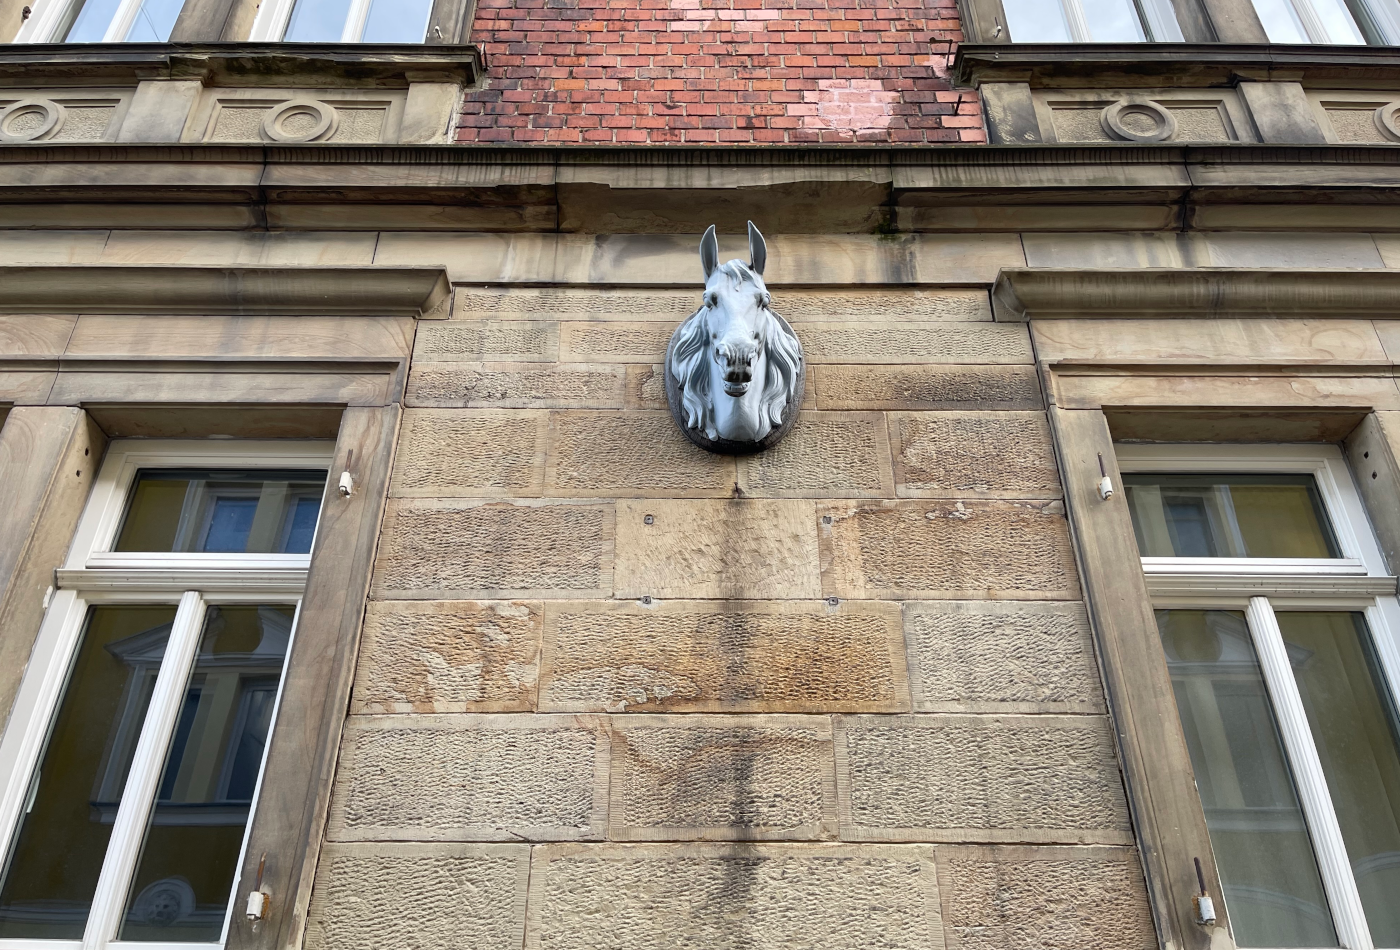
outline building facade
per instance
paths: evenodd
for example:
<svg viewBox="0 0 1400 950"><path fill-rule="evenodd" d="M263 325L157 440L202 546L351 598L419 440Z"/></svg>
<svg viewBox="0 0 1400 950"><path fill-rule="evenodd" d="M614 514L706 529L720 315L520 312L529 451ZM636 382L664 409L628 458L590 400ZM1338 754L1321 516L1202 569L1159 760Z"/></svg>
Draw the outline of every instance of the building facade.
<svg viewBox="0 0 1400 950"><path fill-rule="evenodd" d="M0 0L0 926L0 950L476 950L652 947L935 950L1400 949L1400 2L1392 0L38 0ZM705 279L733 257L741 288L796 332L805 380L778 444L738 456L697 448L668 400L667 347L688 316L716 308ZM715 225L718 260L699 249Z"/></svg>

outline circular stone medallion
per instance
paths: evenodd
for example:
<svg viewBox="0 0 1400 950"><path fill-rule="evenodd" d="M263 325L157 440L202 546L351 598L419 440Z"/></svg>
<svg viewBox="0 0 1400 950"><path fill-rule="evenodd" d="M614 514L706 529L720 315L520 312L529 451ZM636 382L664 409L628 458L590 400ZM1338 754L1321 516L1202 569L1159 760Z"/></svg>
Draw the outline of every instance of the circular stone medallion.
<svg viewBox="0 0 1400 950"><path fill-rule="evenodd" d="M34 98L15 102L0 112L0 142L17 143L36 141L51 133L58 127L64 116L63 107L52 100Z"/></svg>
<svg viewBox="0 0 1400 950"><path fill-rule="evenodd" d="M338 113L333 107L321 101L310 99L292 99L274 108L263 118L262 129L265 136L273 141L285 143L304 143L332 137L338 124Z"/></svg>
<svg viewBox="0 0 1400 950"><path fill-rule="evenodd" d="M1121 140L1145 144L1163 142L1173 138L1177 130L1177 123L1171 113L1156 103L1145 100L1124 100L1107 107L1102 114L1101 121L1105 130L1110 136Z"/></svg>

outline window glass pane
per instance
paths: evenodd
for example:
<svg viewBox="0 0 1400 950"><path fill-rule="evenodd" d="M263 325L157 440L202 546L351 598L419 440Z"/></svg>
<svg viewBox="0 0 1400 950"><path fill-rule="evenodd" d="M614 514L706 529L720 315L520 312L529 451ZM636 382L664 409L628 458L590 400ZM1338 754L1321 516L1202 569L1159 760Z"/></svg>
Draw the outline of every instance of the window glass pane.
<svg viewBox="0 0 1400 950"><path fill-rule="evenodd" d="M1235 937L1239 947L1338 947L1315 858L1244 615L1240 612L1171 610L1157 612L1157 621Z"/></svg>
<svg viewBox="0 0 1400 950"><path fill-rule="evenodd" d="M1365 41L1355 21L1343 0L1309 0L1316 16L1320 22L1325 33L1324 42L1336 44L1355 45L1364 45Z"/></svg>
<svg viewBox="0 0 1400 950"><path fill-rule="evenodd" d="M139 8L135 19L125 38L129 42L167 42L185 0L143 0Z"/></svg>
<svg viewBox="0 0 1400 950"><path fill-rule="evenodd" d="M1304 44L1309 42L1305 29L1290 0L1254 0L1255 9L1260 18L1270 42L1285 44Z"/></svg>
<svg viewBox="0 0 1400 950"><path fill-rule="evenodd" d="M1124 484L1141 555L1147 557L1337 558L1341 555L1330 527L1319 491L1311 475L1230 475L1196 474L1169 475L1132 473L1124 475Z"/></svg>
<svg viewBox="0 0 1400 950"><path fill-rule="evenodd" d="M1277 612L1277 616L1314 737L1376 947L1400 947L1400 734L1394 706L1362 614L1339 612Z"/></svg>
<svg viewBox="0 0 1400 950"><path fill-rule="evenodd" d="M287 41L304 42L340 42L350 8L350 0L296 0L283 39Z"/></svg>
<svg viewBox="0 0 1400 950"><path fill-rule="evenodd" d="M420 43L424 41L433 0L372 0L362 40L368 43Z"/></svg>
<svg viewBox="0 0 1400 950"><path fill-rule="evenodd" d="M1146 40L1137 11L1132 0L1081 0L1093 42L1140 42Z"/></svg>
<svg viewBox="0 0 1400 950"><path fill-rule="evenodd" d="M1007 27L1011 40L1016 42L1037 43L1069 42L1071 38L1068 23L1058 0L1003 0L1003 8L1008 20Z"/></svg>
<svg viewBox="0 0 1400 950"><path fill-rule="evenodd" d="M126 515L114 551L201 553L309 553L326 477L324 471L231 471L143 470L137 475Z"/></svg>
<svg viewBox="0 0 1400 950"><path fill-rule="evenodd" d="M175 607L106 606L93 608L41 764L0 891L0 938L81 939L118 805L175 614Z"/></svg>
<svg viewBox="0 0 1400 950"><path fill-rule="evenodd" d="M123 941L215 942L220 938L253 795L270 730L272 714L295 613L291 606L222 606L208 609L200 648L162 774L161 783L118 936Z"/></svg>
<svg viewBox="0 0 1400 950"><path fill-rule="evenodd" d="M1377 34L1376 40L1383 45L1400 45L1400 0L1366 0L1365 5Z"/></svg>
<svg viewBox="0 0 1400 950"><path fill-rule="evenodd" d="M86 0L78 11L71 26L64 35L65 42L101 42L120 4L120 0Z"/></svg>

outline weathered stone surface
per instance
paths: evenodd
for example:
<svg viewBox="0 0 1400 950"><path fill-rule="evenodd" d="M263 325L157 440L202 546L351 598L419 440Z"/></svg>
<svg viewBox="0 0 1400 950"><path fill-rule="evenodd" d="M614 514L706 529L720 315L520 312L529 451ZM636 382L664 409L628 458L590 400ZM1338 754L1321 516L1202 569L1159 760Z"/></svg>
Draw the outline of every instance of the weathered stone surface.
<svg viewBox="0 0 1400 950"><path fill-rule="evenodd" d="M518 603L373 601L368 604L351 707L353 713L511 712L532 710L536 693L543 614L540 604Z"/></svg>
<svg viewBox="0 0 1400 950"><path fill-rule="evenodd" d="M829 410L895 409L926 410L983 409L996 410L1038 410L1044 408L1039 381L1032 366L857 366L823 365L809 368L808 385L815 388L817 408Z"/></svg>
<svg viewBox="0 0 1400 950"><path fill-rule="evenodd" d="M1079 843L1129 843L1133 838L1108 722L1100 717L930 715L901 717L843 717L837 721L837 755L843 839L850 840L971 842L1004 841Z"/></svg>
<svg viewBox="0 0 1400 950"><path fill-rule="evenodd" d="M833 607L824 601L731 603L660 601L645 606L628 602L548 604L545 615L545 650L541 675L540 708L547 711L662 710L680 712L896 712L907 710L905 658L900 635L900 610L898 604L850 600Z"/></svg>
<svg viewBox="0 0 1400 950"><path fill-rule="evenodd" d="M889 950L944 950L937 879L931 848L874 846L692 844L683 846L627 845L599 846L559 845L536 848L531 875L526 950L622 950L633 947L663 947L679 950L844 950L855 948Z"/></svg>
<svg viewBox="0 0 1400 950"><path fill-rule="evenodd" d="M638 323L603 322L595 323L567 322L560 325L560 359L582 362L613 363L661 363L674 330L689 313L682 313L674 321Z"/></svg>
<svg viewBox="0 0 1400 950"><path fill-rule="evenodd" d="M465 320L535 320L553 318L598 321L683 320L699 306L699 295L697 289L636 289L614 288L605 289L549 287L541 288L502 287L486 289L462 288L458 292L454 306L454 318Z"/></svg>
<svg viewBox="0 0 1400 950"><path fill-rule="evenodd" d="M452 408L615 408L624 405L624 367L613 365L516 363L451 363L415 362L410 372L406 397L407 405Z"/></svg>
<svg viewBox="0 0 1400 950"><path fill-rule="evenodd" d="M843 597L886 597L916 599L978 599L1071 600L1079 598L1079 585L1062 502L932 501L853 505L829 504L820 506L823 587L828 594Z"/></svg>
<svg viewBox="0 0 1400 950"><path fill-rule="evenodd" d="M914 711L919 712L1103 712L1102 691L1086 614L1081 604L984 601L945 601L904 605Z"/></svg>
<svg viewBox="0 0 1400 950"><path fill-rule="evenodd" d="M603 412L569 411L551 413L549 429L549 451L546 475L547 494L569 497L595 496L662 495L670 497L727 496L733 493L736 465L732 457L713 454L696 447L684 436L666 411L617 411Z"/></svg>
<svg viewBox="0 0 1400 950"><path fill-rule="evenodd" d="M836 837L836 804L831 723L827 717L760 716L742 717L648 715L611 717L613 732L609 838L613 840L775 840L830 839Z"/></svg>
<svg viewBox="0 0 1400 950"><path fill-rule="evenodd" d="M947 912L944 922L949 946L955 950L1154 950L1158 945L1145 890L1141 865L1135 852L1126 848L939 847L938 852L940 884Z"/></svg>
<svg viewBox="0 0 1400 950"><path fill-rule="evenodd" d="M625 407L631 409L652 409L667 410L668 406L665 391L664 364L651 364L629 365L625 367L626 376L625 387Z"/></svg>
<svg viewBox="0 0 1400 950"><path fill-rule="evenodd" d="M775 446L761 453L740 458L738 462L738 484L746 496L821 497L892 497L894 492L890 450L884 417L877 413L841 413L807 412L801 415L791 431Z"/></svg>
<svg viewBox="0 0 1400 950"><path fill-rule="evenodd" d="M482 323L454 320L443 322L425 322L420 324L414 350L415 359L429 362L482 361L548 362L557 360L559 351L559 329L557 324L546 322L516 323Z"/></svg>
<svg viewBox="0 0 1400 950"><path fill-rule="evenodd" d="M788 320L797 322L818 321L856 321L874 319L882 323L932 321L991 321L991 312L987 293L981 290L860 287L852 290L804 290L782 289L774 293L774 306Z"/></svg>
<svg viewBox="0 0 1400 950"><path fill-rule="evenodd" d="M1046 415L1040 412L991 412L891 414L890 434L895 446L895 463L898 494L902 497L950 497L987 496L1028 498L1055 498L1062 494Z"/></svg>
<svg viewBox="0 0 1400 950"><path fill-rule="evenodd" d="M618 597L709 598L818 598L821 591L814 503L794 500L733 499L693 501L618 501L615 590Z"/></svg>
<svg viewBox="0 0 1400 950"><path fill-rule="evenodd" d="M601 723L584 717L525 715L417 715L352 717L346 721L328 832L333 840L481 841L590 839L603 837L607 815L608 737Z"/></svg>
<svg viewBox="0 0 1400 950"><path fill-rule="evenodd" d="M1039 359L1049 362L1062 360L1116 364L1147 364L1254 363L1267 365L1371 363L1387 359L1377 332L1385 323L1366 320L1249 318L1220 316L1206 319L1101 319L1034 320L1031 326Z"/></svg>
<svg viewBox="0 0 1400 950"><path fill-rule="evenodd" d="M1025 325L982 323L877 323L868 319L858 323L811 323L797 327L808 363L873 364L933 363L938 364L1028 364L1033 362L1028 329Z"/></svg>
<svg viewBox="0 0 1400 950"><path fill-rule="evenodd" d="M530 851L528 845L392 844L327 844L321 851L306 927L306 950L383 950L388 947L457 948L476 950L518 950L524 938L526 892L529 875Z"/></svg>
<svg viewBox="0 0 1400 950"><path fill-rule="evenodd" d="M492 504L448 500L404 499L390 501L382 530L373 591L377 598L430 599L488 599L562 593L606 595L612 585L613 510L610 505L582 503Z"/></svg>
<svg viewBox="0 0 1400 950"><path fill-rule="evenodd" d="M544 481L545 441L548 417L546 412L436 409L406 409L404 415L390 493L395 496L442 497L469 497L505 494L539 495Z"/></svg>

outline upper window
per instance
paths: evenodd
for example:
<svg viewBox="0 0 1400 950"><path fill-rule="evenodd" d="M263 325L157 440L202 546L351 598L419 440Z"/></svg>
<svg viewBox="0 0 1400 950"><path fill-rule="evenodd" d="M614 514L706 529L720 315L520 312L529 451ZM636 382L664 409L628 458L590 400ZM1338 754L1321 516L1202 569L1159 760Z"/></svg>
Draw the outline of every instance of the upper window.
<svg viewBox="0 0 1400 950"><path fill-rule="evenodd" d="M1400 45L1400 0L1254 0L1255 8L1271 42L1285 44Z"/></svg>
<svg viewBox="0 0 1400 950"><path fill-rule="evenodd" d="M1011 41L1029 43L1072 43L1177 42L1184 40L1170 0L1002 0Z"/></svg>
<svg viewBox="0 0 1400 950"><path fill-rule="evenodd" d="M226 936L235 879L263 767L325 487L329 447L321 443L118 442L108 452L51 600L0 747L0 950L33 950L38 946L102 948L114 941L218 946Z"/></svg>
<svg viewBox="0 0 1400 950"><path fill-rule="evenodd" d="M185 0L42 0L35 5L34 13L26 20L17 37L16 42L167 42Z"/></svg>
<svg viewBox="0 0 1400 950"><path fill-rule="evenodd" d="M1134 526L1236 945L1242 948L1400 948L1400 744L1400 605L1341 453L1323 446L1119 446L1119 459Z"/></svg>
<svg viewBox="0 0 1400 950"><path fill-rule="evenodd" d="M432 0L265 0L254 23L251 40L257 41L318 42L423 43L432 9Z"/></svg>

